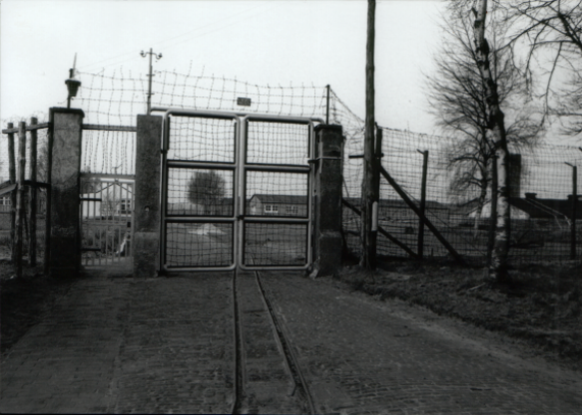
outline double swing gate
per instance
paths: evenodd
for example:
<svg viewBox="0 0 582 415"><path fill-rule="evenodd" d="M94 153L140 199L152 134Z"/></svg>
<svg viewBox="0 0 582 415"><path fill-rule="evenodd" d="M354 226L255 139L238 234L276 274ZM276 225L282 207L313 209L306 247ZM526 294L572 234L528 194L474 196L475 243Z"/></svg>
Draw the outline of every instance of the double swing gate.
<svg viewBox="0 0 582 415"><path fill-rule="evenodd" d="M306 269L311 263L312 208L313 172L310 162L314 153L314 119L240 114L219 112L176 110L165 111L162 156L162 200L160 268L165 271L228 270L237 268L249 270L270 269Z"/></svg>

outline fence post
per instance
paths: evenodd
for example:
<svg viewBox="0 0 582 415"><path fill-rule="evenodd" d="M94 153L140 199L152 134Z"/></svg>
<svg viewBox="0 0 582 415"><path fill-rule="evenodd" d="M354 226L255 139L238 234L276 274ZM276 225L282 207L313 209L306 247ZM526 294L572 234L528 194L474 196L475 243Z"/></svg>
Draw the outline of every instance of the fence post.
<svg viewBox="0 0 582 415"><path fill-rule="evenodd" d="M576 258L576 230L577 208L577 166L568 163L572 168L572 205L571 228L571 242L570 259L575 260Z"/></svg>
<svg viewBox="0 0 582 415"><path fill-rule="evenodd" d="M81 246L79 205L82 122L84 115L81 109L50 108L50 116L52 123L52 142L50 172L51 195L50 200L50 239L49 274L61 277L72 277L77 276L80 269L80 250Z"/></svg>
<svg viewBox="0 0 582 415"><path fill-rule="evenodd" d="M160 183L161 179L160 154L162 131L162 116L138 115L137 120L136 153L135 182L134 198L135 202L134 215L133 276L142 278L153 277L157 275L160 251Z"/></svg>
<svg viewBox="0 0 582 415"><path fill-rule="evenodd" d="M341 229L342 223L342 184L343 180L342 169L342 152L343 144L342 127L338 125L324 125L316 126L316 157L317 161L315 179L315 192L316 196L315 207L315 268L317 273L321 275L332 275L338 272L341 265L342 241Z"/></svg>
<svg viewBox="0 0 582 415"><path fill-rule="evenodd" d="M50 269L49 265L51 248L50 246L51 240L51 215L52 193L51 180L52 174L52 157L54 121L54 115L52 111L49 111L49 127L47 131L47 145L46 175L45 180L48 185L46 189L45 212L45 228L43 268L44 274L48 276Z"/></svg>
<svg viewBox="0 0 582 415"><path fill-rule="evenodd" d="M23 226L25 209L24 211L24 186L25 174L26 156L25 152L26 146L26 122L19 122L18 131L18 169L16 193L16 216L15 221L16 227L14 243L15 269L16 278L22 277L23 249Z"/></svg>
<svg viewBox="0 0 582 415"><path fill-rule="evenodd" d="M423 260L424 236L424 222L421 218L425 216L426 196L426 189L427 175L428 161L429 151L427 150L424 151L416 150L423 155L423 168L422 173L421 192L420 207L421 217L419 217L419 227L418 240L417 251L419 259Z"/></svg>
<svg viewBox="0 0 582 415"><path fill-rule="evenodd" d="M13 265L15 262L15 245L14 247L16 220L16 192L12 191L10 194L10 235L12 243L11 252L11 261ZM15 154L14 139L14 133L10 132L8 135L9 177L10 184L16 184ZM7 128L11 131L14 127L14 123L8 123Z"/></svg>
<svg viewBox="0 0 582 415"><path fill-rule="evenodd" d="M28 211L29 215L29 264L32 266L36 266L37 259L36 250L37 246L36 236L37 224L36 220L37 208L37 186L36 188L37 180L37 129L32 129L30 133L31 137L30 146L30 175L31 187L30 185L29 207ZM37 118L33 117L31 119L31 127L35 127L38 122Z"/></svg>
<svg viewBox="0 0 582 415"><path fill-rule="evenodd" d="M496 230L497 226L497 212L498 190L498 185L497 156L495 153L492 158L491 167L491 192L490 211L489 226L487 250L487 267L490 267L492 259L492 253L495 241Z"/></svg>

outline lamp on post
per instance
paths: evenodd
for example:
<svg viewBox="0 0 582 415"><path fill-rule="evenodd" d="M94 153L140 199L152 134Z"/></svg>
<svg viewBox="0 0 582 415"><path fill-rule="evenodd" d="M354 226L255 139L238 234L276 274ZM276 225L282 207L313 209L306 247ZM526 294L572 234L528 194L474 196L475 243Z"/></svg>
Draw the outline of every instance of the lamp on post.
<svg viewBox="0 0 582 415"><path fill-rule="evenodd" d="M69 78L65 82L67 86L68 92L67 104L67 108L70 108L71 98L75 97L81 84L80 80L75 79L74 76L75 69L71 67L69 74Z"/></svg>

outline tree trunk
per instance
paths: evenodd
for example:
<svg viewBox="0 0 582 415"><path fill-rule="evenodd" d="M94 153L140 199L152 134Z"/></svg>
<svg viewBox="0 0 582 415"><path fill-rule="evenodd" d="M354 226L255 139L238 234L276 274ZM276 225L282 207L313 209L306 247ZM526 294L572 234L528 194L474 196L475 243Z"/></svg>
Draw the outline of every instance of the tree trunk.
<svg viewBox="0 0 582 415"><path fill-rule="evenodd" d="M480 223L481 223L482 212L484 207L487 191L487 185L488 181L485 177L485 179L481 181L484 182L481 187L480 194L478 200L478 204L476 212L474 227L474 238L476 239L478 236Z"/></svg>
<svg viewBox="0 0 582 415"><path fill-rule="evenodd" d="M480 0L478 4L478 10L472 10L475 14L474 33L478 68L484 82L488 109L488 118L491 141L493 143L498 164L497 174L499 193L497 211L495 239L489 269L489 275L500 283L508 283L507 264L509 245L509 230L510 226L509 207L509 195L507 183L507 175L508 153L504 120L504 115L500 108L497 87L490 70L489 48L485 35L485 25L487 10L487 0Z"/></svg>

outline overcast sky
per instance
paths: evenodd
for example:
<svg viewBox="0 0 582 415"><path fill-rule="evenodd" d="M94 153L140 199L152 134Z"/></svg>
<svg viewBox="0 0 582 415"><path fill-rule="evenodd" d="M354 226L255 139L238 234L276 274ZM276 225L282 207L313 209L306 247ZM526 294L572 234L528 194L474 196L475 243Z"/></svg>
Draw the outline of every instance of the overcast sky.
<svg viewBox="0 0 582 415"><path fill-rule="evenodd" d="M148 61L140 56L140 51L151 47L164 57L155 64L156 69L187 73L192 64L191 74L214 74L259 84L332 86L341 99L360 117L364 116L365 92L366 0L295 1L105 1L1 0L1 96L0 119L16 116L28 117L35 112L47 112L48 107L62 105L66 97L65 80L77 52L77 67L81 72L110 72L121 69L145 76ZM422 74L431 71L433 53L439 41L439 12L444 3L434 1L378 1L376 16L376 118L382 126L433 134L433 118L429 115Z"/></svg>

